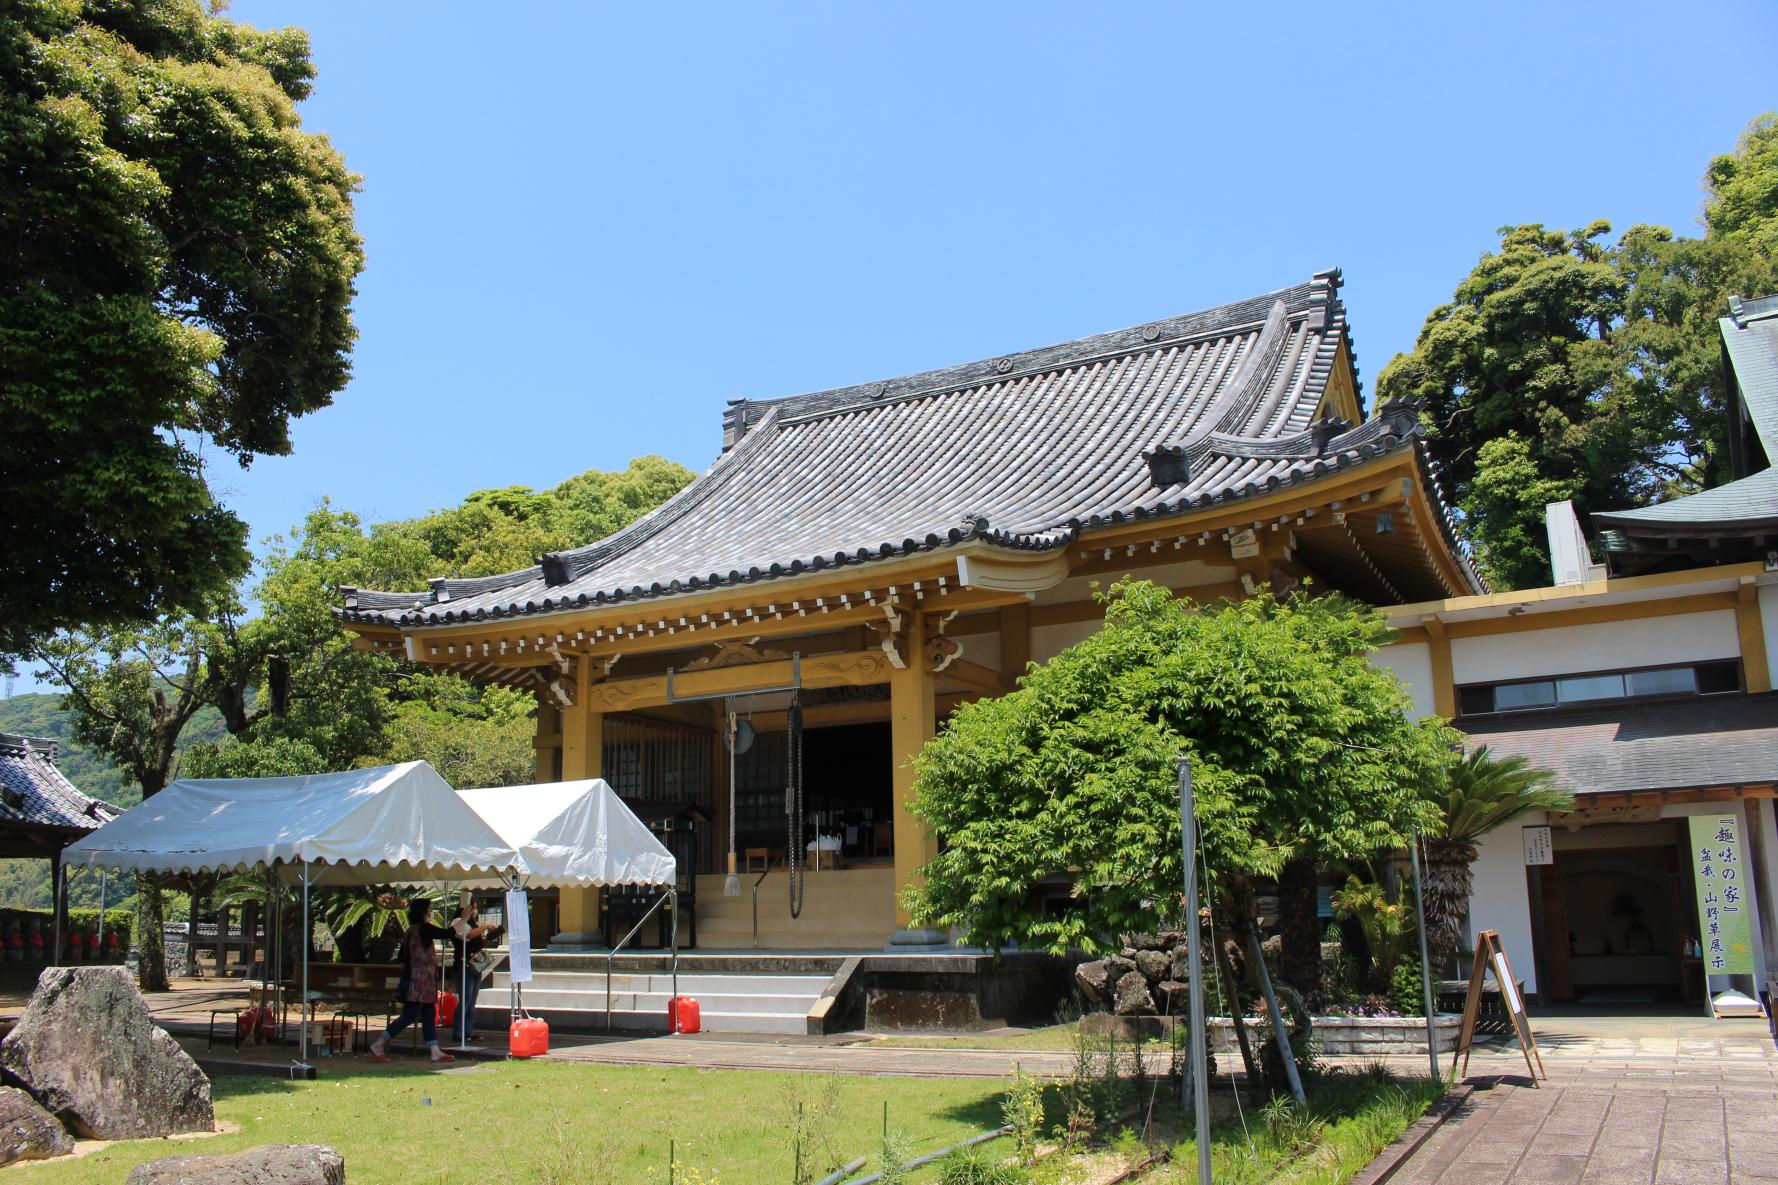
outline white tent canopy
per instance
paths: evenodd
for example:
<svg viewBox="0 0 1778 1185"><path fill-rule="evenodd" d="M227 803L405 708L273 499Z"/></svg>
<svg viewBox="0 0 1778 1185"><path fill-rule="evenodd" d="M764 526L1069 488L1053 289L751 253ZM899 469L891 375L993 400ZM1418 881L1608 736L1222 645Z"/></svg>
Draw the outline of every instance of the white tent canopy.
<svg viewBox="0 0 1778 1185"><path fill-rule="evenodd" d="M676 859L602 778L507 787L493 787L458 791L459 797L518 854L517 870L524 884L535 887L568 886L653 885L672 888L676 880Z"/></svg>
<svg viewBox="0 0 1778 1185"><path fill-rule="evenodd" d="M243 779L191 779L177 781L63 851L64 864L158 873L280 870L280 877L293 883L303 865L311 866L309 884L324 885L487 879L518 866L518 853L459 797L428 763L417 761L392 766L294 777Z"/></svg>

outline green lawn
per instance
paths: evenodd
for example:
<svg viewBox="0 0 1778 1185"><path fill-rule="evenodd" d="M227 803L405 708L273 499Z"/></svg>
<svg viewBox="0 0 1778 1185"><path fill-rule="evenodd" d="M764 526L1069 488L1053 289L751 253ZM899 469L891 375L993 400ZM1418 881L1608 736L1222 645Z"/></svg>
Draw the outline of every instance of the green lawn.
<svg viewBox="0 0 1778 1185"><path fill-rule="evenodd" d="M1007 1034L970 1033L959 1035L937 1034L913 1034L878 1037L859 1044L881 1047L899 1047L945 1049L1002 1049L1065 1052L1074 1048L1073 1036L1076 1026L1071 1023L1053 1025Z"/></svg>
<svg viewBox="0 0 1778 1185"><path fill-rule="evenodd" d="M799 1099L808 1118L830 1103L832 1116L810 1142L831 1146L841 1161L877 1151L886 1100L892 1125L912 1136L918 1152L931 1150L998 1124L1003 1084L992 1080L881 1079L515 1061L452 1073L381 1069L328 1073L314 1084L222 1076L213 1083L218 1118L241 1125L240 1133L186 1142L140 1141L120 1143L82 1158L17 1167L10 1171L33 1185L119 1185L134 1164L169 1156L222 1153L273 1142L324 1142L343 1154L352 1185L531 1185L665 1185L669 1138L675 1141L678 1160L727 1185L776 1185L792 1177L792 1131Z"/></svg>

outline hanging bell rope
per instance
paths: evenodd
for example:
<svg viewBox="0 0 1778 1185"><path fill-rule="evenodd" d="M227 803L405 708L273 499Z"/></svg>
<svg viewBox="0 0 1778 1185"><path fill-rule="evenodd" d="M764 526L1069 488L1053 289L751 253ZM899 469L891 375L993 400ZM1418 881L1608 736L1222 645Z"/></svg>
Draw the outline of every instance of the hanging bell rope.
<svg viewBox="0 0 1778 1185"><path fill-rule="evenodd" d="M804 818L802 742L803 738L803 719L798 696L793 695L787 711L787 782L785 796L785 809L787 817L787 853L789 912L792 919L799 919L803 906L806 871L804 856Z"/></svg>
<svg viewBox="0 0 1778 1185"><path fill-rule="evenodd" d="M738 870L737 851L737 807L736 756L737 716L733 696L726 700L727 718L727 748L728 752L730 801L728 816L728 841L727 874L723 890L724 896L739 897L741 890Z"/></svg>

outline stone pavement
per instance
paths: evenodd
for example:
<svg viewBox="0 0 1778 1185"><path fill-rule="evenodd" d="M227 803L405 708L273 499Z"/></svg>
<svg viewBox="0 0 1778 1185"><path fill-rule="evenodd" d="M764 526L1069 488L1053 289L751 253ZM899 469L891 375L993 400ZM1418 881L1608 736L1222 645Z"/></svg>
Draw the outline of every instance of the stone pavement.
<svg viewBox="0 0 1778 1185"><path fill-rule="evenodd" d="M1525 1077L1474 1080L1482 1087L1390 1179L1397 1185L1498 1185L1508 1182L1596 1185L1778 1185L1778 1079L1767 1060L1715 1060L1703 1057L1648 1058L1638 1061L1574 1063L1559 1054L1547 1060L1551 1079L1535 1089Z"/></svg>

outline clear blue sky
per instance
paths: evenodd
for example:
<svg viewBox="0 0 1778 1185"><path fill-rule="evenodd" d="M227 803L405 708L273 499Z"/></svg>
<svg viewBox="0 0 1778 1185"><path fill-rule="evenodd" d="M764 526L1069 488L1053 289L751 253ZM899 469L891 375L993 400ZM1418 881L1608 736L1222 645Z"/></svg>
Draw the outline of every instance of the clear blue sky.
<svg viewBox="0 0 1778 1185"><path fill-rule="evenodd" d="M490 485L543 485L653 451L701 470L717 455L725 399L784 395L998 355L1247 297L1340 265L1365 387L1509 222L1655 221L1695 234L1703 166L1756 114L1778 106L1778 9L1771 5L820 3L466 5L238 0L234 19L309 29L319 76L304 124L329 134L365 182L356 209L369 256L356 305L355 379L331 407L296 423L293 455L214 471L214 484L260 539L295 522L323 495L372 519L413 516Z"/></svg>

